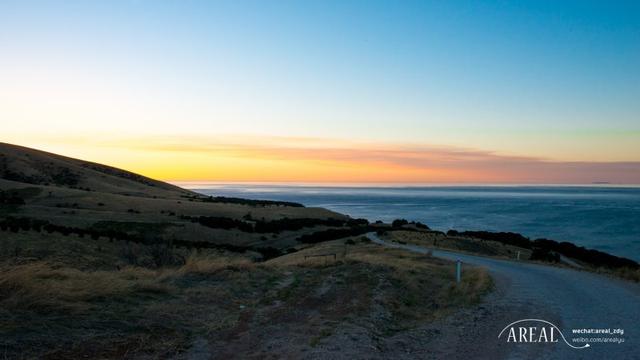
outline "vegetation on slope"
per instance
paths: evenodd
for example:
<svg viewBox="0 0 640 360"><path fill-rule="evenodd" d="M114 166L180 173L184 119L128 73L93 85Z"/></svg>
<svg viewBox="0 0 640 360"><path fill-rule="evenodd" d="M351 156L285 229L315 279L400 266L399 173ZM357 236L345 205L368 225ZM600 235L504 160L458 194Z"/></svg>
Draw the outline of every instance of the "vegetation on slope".
<svg viewBox="0 0 640 360"><path fill-rule="evenodd" d="M549 259L559 261L559 257L554 254L561 254L570 258L584 262L596 267L604 267L614 269L625 268L636 269L640 269L640 264L630 259L615 256L607 253L592 249L588 249L568 242L559 242L554 240L544 239L539 239L531 240L518 233L504 232L472 231L459 232L451 229L446 235L453 236L461 236L493 241L532 250L531 260L542 260Z"/></svg>
<svg viewBox="0 0 640 360"><path fill-rule="evenodd" d="M460 307L476 303L492 284L485 272L475 269L465 272L464 283L455 286L453 268L448 262L399 250L389 249L355 238L314 245L266 262L255 263L251 255L210 249L197 251L180 248L171 250L174 256L184 258L181 264L166 264L158 266L152 260L156 251L153 246L101 239L92 240L85 237L19 232L3 238L0 249L0 348L5 356L65 359L87 358L128 358L186 356L196 343L204 343L213 351L244 357L257 356L264 351L299 357L332 341L353 343L382 342L387 336L441 317ZM134 263L129 256L133 250L137 259ZM335 254L335 258L319 256L327 253Z"/></svg>

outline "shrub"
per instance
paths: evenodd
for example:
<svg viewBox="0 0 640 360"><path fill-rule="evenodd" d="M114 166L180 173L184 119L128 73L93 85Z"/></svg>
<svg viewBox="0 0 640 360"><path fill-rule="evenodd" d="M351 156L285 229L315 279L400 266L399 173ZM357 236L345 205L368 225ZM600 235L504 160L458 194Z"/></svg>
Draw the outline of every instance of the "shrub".
<svg viewBox="0 0 640 360"><path fill-rule="evenodd" d="M134 246L128 242L127 241L121 250L121 255L124 259L128 265L134 265L132 266L138 265L139 259L139 250L137 246Z"/></svg>
<svg viewBox="0 0 640 360"><path fill-rule="evenodd" d="M156 242L150 246L149 251L153 265L157 268L165 267L170 266L176 266L185 264L185 259L180 255L176 253L171 241L167 241L163 242Z"/></svg>
<svg viewBox="0 0 640 360"><path fill-rule="evenodd" d="M401 227L410 223L405 219L397 219L392 221L392 227L397 228L397 227Z"/></svg>
<svg viewBox="0 0 640 360"><path fill-rule="evenodd" d="M252 206L256 207L259 206L263 207L270 206L277 206L300 207L305 207L301 204L292 202L281 201L261 200L244 199L240 198L217 196L218 197L208 196L210 197L200 198L197 200L204 202L218 203L222 203L239 204Z"/></svg>
<svg viewBox="0 0 640 360"><path fill-rule="evenodd" d="M296 240L303 243L316 243L344 238L346 237L360 235L369 231L369 227L355 227L353 228L329 229L308 234L302 235Z"/></svg>
<svg viewBox="0 0 640 360"><path fill-rule="evenodd" d="M560 261L560 255L557 253L553 252L548 249L540 248L534 248L530 256L530 260L536 260L548 262L556 263Z"/></svg>
<svg viewBox="0 0 640 360"><path fill-rule="evenodd" d="M24 199L23 198L9 192L7 192L0 190L0 205L24 205L25 203Z"/></svg>

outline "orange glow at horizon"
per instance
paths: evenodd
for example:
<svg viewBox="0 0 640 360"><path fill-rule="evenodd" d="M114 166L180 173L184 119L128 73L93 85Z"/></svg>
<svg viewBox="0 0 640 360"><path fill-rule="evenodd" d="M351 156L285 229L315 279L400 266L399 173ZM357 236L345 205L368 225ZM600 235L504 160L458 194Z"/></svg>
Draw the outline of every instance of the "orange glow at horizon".
<svg viewBox="0 0 640 360"><path fill-rule="evenodd" d="M332 139L228 136L223 138L175 137L158 138L123 138L119 140L94 138L61 139L45 141L41 139L33 144L20 144L64 155L118 167L164 181L181 182L289 182L312 183L590 183L596 181L633 184L640 183L640 165L636 162L556 162L533 158L499 155L487 152L456 148L431 147L424 145L409 145L362 143Z"/></svg>

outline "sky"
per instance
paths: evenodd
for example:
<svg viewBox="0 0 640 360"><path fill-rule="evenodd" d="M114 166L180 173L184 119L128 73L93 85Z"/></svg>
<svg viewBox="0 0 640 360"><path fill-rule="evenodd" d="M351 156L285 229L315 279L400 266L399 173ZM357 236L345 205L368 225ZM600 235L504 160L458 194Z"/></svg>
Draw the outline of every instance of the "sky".
<svg viewBox="0 0 640 360"><path fill-rule="evenodd" d="M170 181L206 181L390 183L640 183L640 2L634 1L238 1L0 1L0 140L112 165Z"/></svg>

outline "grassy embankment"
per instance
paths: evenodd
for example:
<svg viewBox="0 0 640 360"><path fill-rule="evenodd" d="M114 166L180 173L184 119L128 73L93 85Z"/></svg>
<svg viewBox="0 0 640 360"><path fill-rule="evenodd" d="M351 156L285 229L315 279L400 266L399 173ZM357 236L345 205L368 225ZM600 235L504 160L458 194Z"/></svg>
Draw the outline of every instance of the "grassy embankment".
<svg viewBox="0 0 640 360"><path fill-rule="evenodd" d="M271 349L299 355L341 334L346 329L360 337L378 339L439 318L461 307L476 303L490 287L491 280L482 269L467 270L462 283L456 286L451 263L428 257L364 242L359 237L311 245L297 252L259 263L242 254L205 250L188 254L184 265L155 268L125 265L127 261L116 243L67 236L21 233L11 235L0 250L0 307L2 351L9 356L56 358L147 356L174 356L188 351L195 340L202 339L213 348L232 349L235 354L252 354L267 349L274 334L294 340L296 345L282 344L283 349ZM337 254L330 257L304 257L319 254Z"/></svg>
<svg viewBox="0 0 640 360"><path fill-rule="evenodd" d="M519 261L531 261L539 263L575 268L582 270L595 272L637 282L640 282L640 269L636 263L630 260L616 257L596 251L577 247L573 244L552 242L552 247L562 247L567 250L561 252L538 248L537 245L547 245L548 240L543 239L531 241L518 234L504 233L483 233L484 239L476 236L470 236L463 233L451 232L447 234L435 231L410 231L397 229L392 231L387 231L380 235L385 240L403 244L411 244L430 248L448 250L504 259L517 259L519 253ZM513 245L517 241L509 241L509 238L516 238L522 246ZM490 240L491 236L501 240ZM506 241L501 239L507 237ZM569 262L564 259L568 258Z"/></svg>

